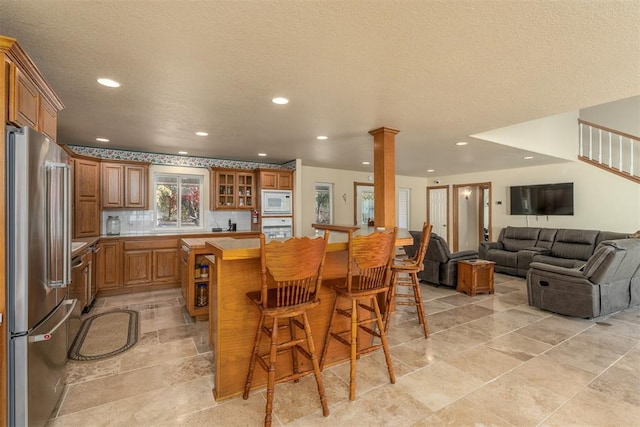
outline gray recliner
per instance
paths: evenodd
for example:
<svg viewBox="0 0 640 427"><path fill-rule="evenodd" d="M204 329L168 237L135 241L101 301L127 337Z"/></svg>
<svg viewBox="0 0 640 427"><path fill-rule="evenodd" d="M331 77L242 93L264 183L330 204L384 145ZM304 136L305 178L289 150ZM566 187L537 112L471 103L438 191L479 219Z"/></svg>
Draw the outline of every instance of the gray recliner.
<svg viewBox="0 0 640 427"><path fill-rule="evenodd" d="M536 262L531 263L527 276L528 304L553 312L576 317L589 318L605 315L640 303L640 239L607 240L600 243L592 255L582 267L570 268Z"/></svg>
<svg viewBox="0 0 640 427"><path fill-rule="evenodd" d="M437 234L432 233L424 260L424 270L418 273L418 277L422 280L438 285L444 285L453 287L457 286L457 264L459 260L478 259L478 253L471 250L451 253L445 240Z"/></svg>

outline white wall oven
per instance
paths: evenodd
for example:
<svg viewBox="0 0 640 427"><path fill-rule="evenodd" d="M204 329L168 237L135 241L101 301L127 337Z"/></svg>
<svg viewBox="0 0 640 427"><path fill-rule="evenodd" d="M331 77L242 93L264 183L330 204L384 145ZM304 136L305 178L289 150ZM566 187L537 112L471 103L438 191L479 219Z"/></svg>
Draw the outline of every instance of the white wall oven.
<svg viewBox="0 0 640 427"><path fill-rule="evenodd" d="M279 218L275 218L262 218L262 232L266 238L290 238L293 236L292 221L292 217Z"/></svg>
<svg viewBox="0 0 640 427"><path fill-rule="evenodd" d="M262 216L287 216L292 214L292 190L262 190L261 207L261 212Z"/></svg>

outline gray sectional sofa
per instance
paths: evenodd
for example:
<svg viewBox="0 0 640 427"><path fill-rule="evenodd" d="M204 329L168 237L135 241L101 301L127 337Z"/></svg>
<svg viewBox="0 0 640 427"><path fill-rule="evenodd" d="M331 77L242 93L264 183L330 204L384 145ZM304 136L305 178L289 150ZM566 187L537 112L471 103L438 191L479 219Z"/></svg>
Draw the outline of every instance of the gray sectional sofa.
<svg viewBox="0 0 640 427"><path fill-rule="evenodd" d="M602 316L640 304L640 238L617 240L606 240L599 244L594 253L581 268L568 268L541 262L533 262L527 275L528 304L546 310L566 315L587 318Z"/></svg>
<svg viewBox="0 0 640 427"><path fill-rule="evenodd" d="M607 240L626 239L629 233L619 233L606 231L571 229L540 228L532 227L513 227L509 226L502 230L496 242L482 242L479 247L479 258L496 262L494 271L522 277L526 276L532 262L539 262L560 267L575 268L585 265L600 243Z"/></svg>

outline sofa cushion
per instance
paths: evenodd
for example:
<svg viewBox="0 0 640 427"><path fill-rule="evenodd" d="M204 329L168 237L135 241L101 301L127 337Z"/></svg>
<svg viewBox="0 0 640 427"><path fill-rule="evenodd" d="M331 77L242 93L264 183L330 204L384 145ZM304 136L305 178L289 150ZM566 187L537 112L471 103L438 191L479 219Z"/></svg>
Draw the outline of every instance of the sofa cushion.
<svg viewBox="0 0 640 427"><path fill-rule="evenodd" d="M585 264L585 260L560 258L549 255L541 254L537 254L533 256L532 262L539 262L552 265L569 268L576 268L581 267Z"/></svg>
<svg viewBox="0 0 640 427"><path fill-rule="evenodd" d="M614 240L625 239L630 235L627 233L623 233L607 231L600 231L600 233L599 233L596 241L596 245L600 244L603 241L610 240Z"/></svg>
<svg viewBox="0 0 640 427"><path fill-rule="evenodd" d="M595 243L599 232L596 230L561 229L557 231L556 238L551 248L551 255L558 258L575 259L587 261L594 251L595 247Z"/></svg>
<svg viewBox="0 0 640 427"><path fill-rule="evenodd" d="M489 255L488 260L493 261L498 265L506 267L517 268L517 252L513 252L504 250L495 249L490 251L488 255Z"/></svg>
<svg viewBox="0 0 640 427"><path fill-rule="evenodd" d="M557 235L558 229L542 228L539 233L538 240L535 246L541 248L551 249Z"/></svg>
<svg viewBox="0 0 640 427"><path fill-rule="evenodd" d="M505 250L513 252L529 247L536 246L537 239L541 228L517 227L506 227L502 241Z"/></svg>

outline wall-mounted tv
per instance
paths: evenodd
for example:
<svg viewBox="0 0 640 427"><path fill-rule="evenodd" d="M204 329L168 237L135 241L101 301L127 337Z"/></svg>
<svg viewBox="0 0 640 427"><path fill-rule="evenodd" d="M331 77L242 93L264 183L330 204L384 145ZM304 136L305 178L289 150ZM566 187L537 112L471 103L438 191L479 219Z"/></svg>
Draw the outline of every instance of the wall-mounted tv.
<svg viewBox="0 0 640 427"><path fill-rule="evenodd" d="M546 184L536 185L514 186L510 186L510 215L574 215L573 183L559 183L557 184Z"/></svg>

